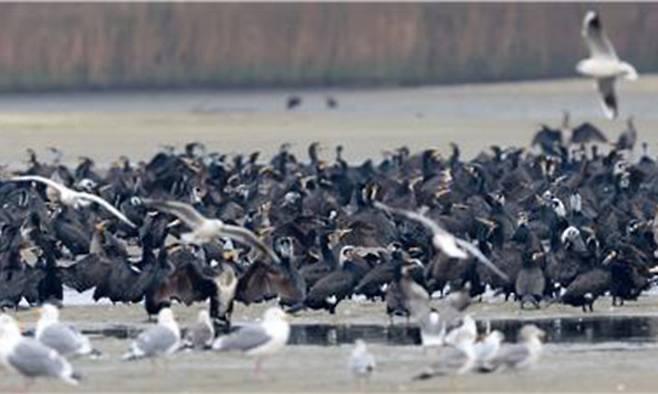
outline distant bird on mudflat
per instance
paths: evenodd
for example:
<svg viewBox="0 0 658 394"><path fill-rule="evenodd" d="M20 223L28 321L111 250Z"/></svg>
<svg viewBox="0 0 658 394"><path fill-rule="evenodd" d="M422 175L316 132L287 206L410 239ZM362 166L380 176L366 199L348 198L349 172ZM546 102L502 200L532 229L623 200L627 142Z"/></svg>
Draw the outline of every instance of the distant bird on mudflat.
<svg viewBox="0 0 658 394"><path fill-rule="evenodd" d="M361 339L357 339L353 350L349 359L349 369L354 377L360 379L368 379L374 371L376 367L376 362L374 356L368 351L366 343Z"/></svg>
<svg viewBox="0 0 658 394"><path fill-rule="evenodd" d="M10 370L19 373L26 379L25 391L34 379L42 377L49 378L58 378L68 384L77 385L81 377L73 368L66 359L55 351L35 339L23 337L17 323L11 316L2 314L0 318L0 363Z"/></svg>
<svg viewBox="0 0 658 394"><path fill-rule="evenodd" d="M601 96L601 101L606 117L613 119L617 117L618 113L618 102L614 88L615 81L620 77L629 80L636 80L638 75L634 67L630 64L619 59L612 44L603 30L599 14L594 11L588 11L583 19L582 34L589 49L590 57L579 62L576 66L576 70L580 73L595 79L598 91Z"/></svg>
<svg viewBox="0 0 658 394"><path fill-rule="evenodd" d="M432 355L429 367L414 377L414 380L423 380L438 376L443 376L453 374L461 375L470 371L475 367L476 360L473 346L473 342L469 334L462 332L454 339L453 345L430 348Z"/></svg>
<svg viewBox="0 0 658 394"><path fill-rule="evenodd" d="M327 108L334 109L338 107L338 103L336 99L335 98L331 96L327 96L326 99L326 104Z"/></svg>
<svg viewBox="0 0 658 394"><path fill-rule="evenodd" d="M543 345L541 340L545 335L544 331L533 325L527 325L521 328L519 335L519 342L501 347L496 356L490 360L489 365L491 369L505 368L512 369L518 369L527 368L536 363L542 353Z"/></svg>
<svg viewBox="0 0 658 394"><path fill-rule="evenodd" d="M268 257L274 262L278 263L279 259L274 252L261 241L257 236L247 229L242 227L226 224L218 219L210 219L203 216L193 207L188 204L176 201L161 201L149 199L143 199L144 205L170 214L175 216L188 226L193 231L181 235L181 240L186 243L202 244L223 237L229 238L245 244L255 248Z"/></svg>
<svg viewBox="0 0 658 394"><path fill-rule="evenodd" d="M138 335L138 336L132 343L129 351L121 358L124 360L135 360L145 358L151 358L161 356L171 355L179 348L181 339L179 327L170 308L162 308L158 314L158 321L156 325L150 327Z"/></svg>
<svg viewBox="0 0 658 394"><path fill-rule="evenodd" d="M286 103L286 109L291 110L301 105L302 103L302 99L301 97L296 95L292 95L287 98Z"/></svg>
<svg viewBox="0 0 658 394"><path fill-rule="evenodd" d="M95 203L99 205L116 217L133 228L138 227L116 208L99 196L89 193L76 191L45 177L33 175L25 175L11 178L10 181L15 182L38 182L47 185L49 189L53 191L55 196L62 204L75 208L80 208L86 206L91 203Z"/></svg>
<svg viewBox="0 0 658 394"><path fill-rule="evenodd" d="M477 367L477 368L485 370L490 369L491 367L490 363L497 355L500 349L504 336L501 331L495 330L488 333L482 338L474 344L474 351Z"/></svg>
<svg viewBox="0 0 658 394"><path fill-rule="evenodd" d="M210 348L214 340L215 334L214 326L210 318L209 312L206 310L201 310L198 314L197 322L188 327L183 342L184 346L191 347L195 349L201 349Z"/></svg>
<svg viewBox="0 0 658 394"><path fill-rule="evenodd" d="M213 350L222 351L240 351L249 356L255 356L254 373L259 374L261 370L261 365L264 358L277 352L283 349L287 343L290 333L290 326L287 320L287 314L277 307L272 307L265 311L262 322L243 326L238 329L235 333L220 337L212 345Z"/></svg>
<svg viewBox="0 0 658 394"><path fill-rule="evenodd" d="M98 356L102 353L93 348L89 339L79 331L70 325L64 324L59 321L59 310L54 305L48 304L44 304L41 309L41 316L37 323L35 337L39 341L45 345L55 350L64 357L82 355L87 355Z"/></svg>

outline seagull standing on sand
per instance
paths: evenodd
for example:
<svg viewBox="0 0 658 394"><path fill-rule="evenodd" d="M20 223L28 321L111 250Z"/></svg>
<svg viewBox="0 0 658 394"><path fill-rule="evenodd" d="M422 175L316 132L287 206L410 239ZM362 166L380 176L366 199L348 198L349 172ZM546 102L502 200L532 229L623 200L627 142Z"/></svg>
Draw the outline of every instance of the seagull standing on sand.
<svg viewBox="0 0 658 394"><path fill-rule="evenodd" d="M432 352L433 359L428 368L413 378L423 380L438 376L442 376L450 374L463 374L469 372L475 365L475 357L472 338L466 332L461 332L454 338L454 345L450 345L430 348Z"/></svg>
<svg viewBox="0 0 658 394"><path fill-rule="evenodd" d="M520 369L529 367L537 361L541 354L543 346L541 339L545 335L544 331L533 325L526 325L521 330L519 334L520 342L515 344L508 345L501 348L496 356L490 360L490 369L496 369L502 367L514 369Z"/></svg>
<svg viewBox="0 0 658 394"><path fill-rule="evenodd" d="M159 311L157 324L147 329L140 334L131 345L130 351L121 358L124 360L134 360L172 354L179 348L180 342L180 330L178 325L170 308L164 308Z"/></svg>
<svg viewBox="0 0 658 394"><path fill-rule="evenodd" d="M406 217L406 218L420 223L429 229L433 233L432 242L435 248L448 256L453 258L464 259L471 255L507 282L509 278L485 256L482 253L476 246L467 241L454 236L435 222L422 214L407 210L394 208L379 202L375 201L374 206L379 209Z"/></svg>
<svg viewBox="0 0 658 394"><path fill-rule="evenodd" d="M601 96L603 109L606 116L610 119L616 118L618 114L618 104L614 89L614 85L617 78L621 77L628 80L636 80L638 75L634 67L630 64L619 59L611 43L603 30L600 18L597 12L593 11L588 11L583 20L582 34L589 49L590 57L579 62L576 66L576 70L582 74L594 78L596 81L597 88Z"/></svg>
<svg viewBox="0 0 658 394"><path fill-rule="evenodd" d="M210 219L203 216L190 205L181 202L173 201L161 201L149 199L144 199L143 202L145 206L154 208L175 216L193 231L181 235L181 240L185 243L191 243L202 244L223 237L229 238L251 246L257 249L262 253L270 258L274 262L278 263L279 259L274 252L263 243L257 236L247 229L237 226L226 224L218 219Z"/></svg>
<svg viewBox="0 0 658 394"><path fill-rule="evenodd" d="M65 357L80 355L85 355L100 356L100 352L92 347L90 340L84 335L72 326L59 322L59 310L53 305L45 303L41 309L41 316L37 323L35 337L41 343L55 350L61 355Z"/></svg>
<svg viewBox="0 0 658 394"><path fill-rule="evenodd" d="M196 323L192 325L187 329L184 341L185 345L197 349L209 348L212 344L214 339L215 333L214 327L211 321L209 314L207 310L201 310L198 315L198 319Z"/></svg>
<svg viewBox="0 0 658 394"><path fill-rule="evenodd" d="M477 365L479 369L486 370L490 369L490 362L499 352L504 336L501 331L495 330L489 333L474 344L474 353Z"/></svg>
<svg viewBox="0 0 658 394"><path fill-rule="evenodd" d="M9 181L16 182L37 182L42 183L48 186L47 193L54 198L58 198L61 203L76 209L89 205L91 203L95 203L101 206L113 215L125 223L134 228L138 227L117 209L101 197L90 193L76 191L45 177L30 175L12 177Z"/></svg>
<svg viewBox="0 0 658 394"><path fill-rule="evenodd" d="M261 365L264 357L275 353L284 348L288 340L290 332L290 326L287 320L287 314L277 307L267 309L264 315L263 321L257 324L246 325L238 329L238 331L232 334L218 338L212 346L214 350L223 351L240 351L249 356L255 356L254 373L259 374L261 370Z"/></svg>
<svg viewBox="0 0 658 394"><path fill-rule="evenodd" d="M3 314L0 318L0 363L9 369L19 373L26 379L25 389L27 389L34 379L40 377L58 378L71 385L77 385L81 377L73 369L69 362L55 351L35 339L23 337L16 321L11 316Z"/></svg>
<svg viewBox="0 0 658 394"><path fill-rule="evenodd" d="M356 378L363 378L368 379L376 368L376 362L374 357L368 350L366 344L363 340L357 339L355 342L355 346L351 354L349 361L349 368L352 374Z"/></svg>

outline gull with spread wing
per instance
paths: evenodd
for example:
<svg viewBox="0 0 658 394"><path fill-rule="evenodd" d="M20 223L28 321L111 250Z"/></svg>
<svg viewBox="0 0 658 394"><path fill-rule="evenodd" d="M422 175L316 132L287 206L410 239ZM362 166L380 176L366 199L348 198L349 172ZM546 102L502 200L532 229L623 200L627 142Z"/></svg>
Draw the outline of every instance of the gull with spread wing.
<svg viewBox="0 0 658 394"><path fill-rule="evenodd" d="M101 206L113 215L125 223L134 228L138 227L116 208L104 199L96 195L90 193L77 191L69 188L48 178L34 175L25 175L11 178L10 181L15 182L36 182L44 184L48 186L49 190L55 193L59 201L63 204L77 209L81 207L86 206L90 203L95 203Z"/></svg>
<svg viewBox="0 0 658 394"><path fill-rule="evenodd" d="M465 240L459 238L453 235L432 220L420 213L391 207L380 202L374 202L375 207L391 213L406 217L406 218L420 223L429 229L433 233L432 242L435 248L440 251L453 258L464 259L471 255L507 282L509 280L508 276L492 263L476 246Z"/></svg>
<svg viewBox="0 0 658 394"><path fill-rule="evenodd" d="M636 80L638 75L634 67L630 64L619 59L614 48L603 30L600 18L597 12L593 11L588 11L583 20L582 34L590 53L590 57L577 63L576 70L583 75L594 78L601 97L603 109L606 116L611 119L616 118L618 113L618 104L614 89L615 80L620 77L629 80Z"/></svg>
<svg viewBox="0 0 658 394"><path fill-rule="evenodd" d="M274 252L263 243L257 236L247 229L237 226L226 224L220 220L207 218L202 215L190 205L185 203L174 201L163 201L148 199L144 199L143 202L145 206L156 209L175 216L193 231L181 235L181 240L185 243L195 243L199 244L223 237L229 238L238 241L255 248L265 255L269 257L273 262L278 263L279 259Z"/></svg>

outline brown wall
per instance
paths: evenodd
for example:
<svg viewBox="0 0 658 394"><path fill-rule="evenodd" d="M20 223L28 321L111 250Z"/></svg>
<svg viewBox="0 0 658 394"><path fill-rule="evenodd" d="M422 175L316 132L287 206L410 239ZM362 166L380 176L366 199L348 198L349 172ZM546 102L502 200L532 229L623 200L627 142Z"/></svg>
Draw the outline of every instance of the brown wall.
<svg viewBox="0 0 658 394"><path fill-rule="evenodd" d="M581 4L420 4L324 3L275 4L144 3L18 4L1 3L0 8L0 90L16 90L72 88L228 86L434 83L554 77L573 75L575 61L587 54L580 36L580 21L588 6ZM603 23L619 53L643 72L658 70L658 4L602 4L594 6L602 11Z"/></svg>

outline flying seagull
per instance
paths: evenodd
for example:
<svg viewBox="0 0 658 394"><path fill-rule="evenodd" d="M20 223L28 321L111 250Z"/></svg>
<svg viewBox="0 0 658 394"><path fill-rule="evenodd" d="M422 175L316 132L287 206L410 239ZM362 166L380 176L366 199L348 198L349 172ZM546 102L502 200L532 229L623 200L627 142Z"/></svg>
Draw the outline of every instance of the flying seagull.
<svg viewBox="0 0 658 394"><path fill-rule="evenodd" d="M255 356L254 373L257 374L261 371L261 365L263 357L277 352L285 346L288 340L290 332L290 326L287 320L287 314L277 307L272 307L265 311L263 321L257 324L246 325L238 329L238 331L229 335L218 338L213 344L212 349L220 351L240 351L250 356Z"/></svg>
<svg viewBox="0 0 658 394"><path fill-rule="evenodd" d="M19 373L26 379L26 387L36 378L41 377L58 378L71 385L77 385L81 377L73 369L67 360L55 351L35 339L23 337L17 323L11 316L3 314L0 318L0 363L9 369Z"/></svg>
<svg viewBox="0 0 658 394"><path fill-rule="evenodd" d="M62 204L76 208L85 206L92 202L101 206L123 222L134 228L138 227L117 209L101 197L90 193L76 191L45 177L32 175L12 177L9 181L16 182L37 182L45 184L57 194L59 200Z"/></svg>
<svg viewBox="0 0 658 394"><path fill-rule="evenodd" d="M375 201L374 206L379 209L406 217L406 218L420 223L432 231L432 242L435 248L450 257L455 258L464 259L471 255L507 282L509 280L508 276L497 267L475 246L469 242L453 235L441 227L434 221L419 213L407 210L394 208L377 201Z"/></svg>
<svg viewBox="0 0 658 394"><path fill-rule="evenodd" d="M144 205L167 213L175 216L189 227L192 231L181 236L181 240L186 243L205 243L218 238L224 237L232 239L254 247L267 256L275 263L279 262L278 256L260 240L257 236L247 229L237 226L226 224L218 219L210 219L205 217L190 205L181 202L173 201L163 201L148 199L143 200Z"/></svg>
<svg viewBox="0 0 658 394"><path fill-rule="evenodd" d="M55 350L61 355L65 357L76 355L87 355L98 356L102 353L92 347L89 338L84 335L72 326L59 322L59 310L53 305L45 303L41 309L41 316L37 323L35 336L38 341L47 346Z"/></svg>
<svg viewBox="0 0 658 394"><path fill-rule="evenodd" d="M123 360L135 360L143 358L156 357L162 355L169 355L175 352L179 348L180 342L180 330L178 325L170 308L164 308L159 311L157 324L147 329L140 334L131 345L129 352L122 357Z"/></svg>
<svg viewBox="0 0 658 394"><path fill-rule="evenodd" d="M588 11L583 20L582 34L589 49L590 57L577 63L576 70L583 75L594 78L596 81L597 88L601 96L603 109L606 116L610 119L616 118L618 114L618 104L614 89L614 84L617 78L621 77L628 80L636 80L638 75L634 67L630 64L619 59L611 43L603 30L600 18L597 12L593 11Z"/></svg>

